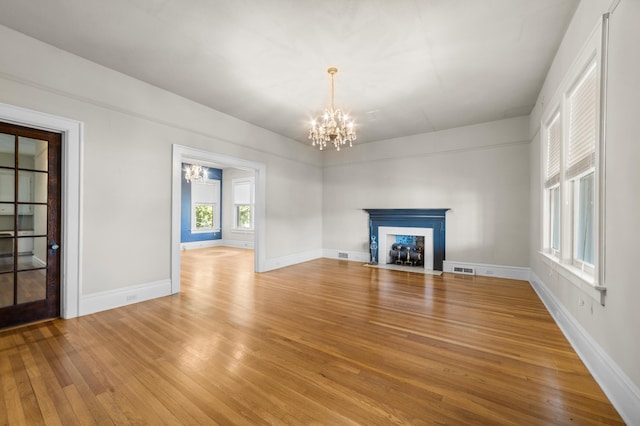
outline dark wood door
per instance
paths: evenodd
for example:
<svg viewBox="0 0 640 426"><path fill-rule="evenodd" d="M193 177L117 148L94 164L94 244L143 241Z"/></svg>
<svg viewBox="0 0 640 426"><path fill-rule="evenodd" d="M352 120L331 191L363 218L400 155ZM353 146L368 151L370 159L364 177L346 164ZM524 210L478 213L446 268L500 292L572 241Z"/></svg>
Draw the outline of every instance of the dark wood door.
<svg viewBox="0 0 640 426"><path fill-rule="evenodd" d="M23 127L0 122L0 328L46 319L60 317L60 258L62 249L60 245L61 185L61 134Z"/></svg>

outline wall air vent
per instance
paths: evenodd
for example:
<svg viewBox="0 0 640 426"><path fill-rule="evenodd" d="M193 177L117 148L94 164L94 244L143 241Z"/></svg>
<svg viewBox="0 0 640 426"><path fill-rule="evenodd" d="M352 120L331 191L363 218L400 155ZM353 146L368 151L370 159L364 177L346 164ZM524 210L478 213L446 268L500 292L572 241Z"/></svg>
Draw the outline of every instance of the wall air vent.
<svg viewBox="0 0 640 426"><path fill-rule="evenodd" d="M469 267L454 266L453 268L453 272L455 273L462 274L471 275L475 275L475 268Z"/></svg>
<svg viewBox="0 0 640 426"><path fill-rule="evenodd" d="M348 253L342 252L338 252L338 258L343 259L348 259Z"/></svg>

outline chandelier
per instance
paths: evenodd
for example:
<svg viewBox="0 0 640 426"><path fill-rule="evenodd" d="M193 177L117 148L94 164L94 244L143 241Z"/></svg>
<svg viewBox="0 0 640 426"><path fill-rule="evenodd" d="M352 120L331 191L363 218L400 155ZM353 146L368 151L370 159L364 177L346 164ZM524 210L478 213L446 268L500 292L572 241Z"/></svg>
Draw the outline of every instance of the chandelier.
<svg viewBox="0 0 640 426"><path fill-rule="evenodd" d="M342 113L340 109L334 109L334 76L338 71L336 67L332 67L327 70L331 77L330 108L326 109L321 120L313 120L309 134L313 146L318 146L321 151L327 146L327 143L332 143L338 152L340 147L348 143L351 148L352 142L356 140L356 132L353 121L349 121L348 115Z"/></svg>
<svg viewBox="0 0 640 426"><path fill-rule="evenodd" d="M186 165L184 170L185 172L185 178L188 183L192 182L196 182L201 183L206 182L208 178L208 170L200 165Z"/></svg>

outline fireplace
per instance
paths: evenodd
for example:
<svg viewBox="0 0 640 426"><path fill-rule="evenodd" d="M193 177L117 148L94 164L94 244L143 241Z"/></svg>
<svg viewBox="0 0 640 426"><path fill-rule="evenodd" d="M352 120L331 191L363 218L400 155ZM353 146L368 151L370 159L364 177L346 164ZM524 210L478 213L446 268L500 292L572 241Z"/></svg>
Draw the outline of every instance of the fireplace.
<svg viewBox="0 0 640 426"><path fill-rule="evenodd" d="M398 236L414 238L419 243L421 237L423 242L422 263L411 261L411 253L402 253L400 257L400 264L405 264L432 270L442 271L445 254L445 233L446 229L445 222L447 209L365 209L369 214L370 241L376 240L377 248L373 261L380 263L387 263L398 264L397 260L389 253L393 251L393 245L398 243ZM407 254L410 256L407 262ZM406 239L402 239L406 244Z"/></svg>

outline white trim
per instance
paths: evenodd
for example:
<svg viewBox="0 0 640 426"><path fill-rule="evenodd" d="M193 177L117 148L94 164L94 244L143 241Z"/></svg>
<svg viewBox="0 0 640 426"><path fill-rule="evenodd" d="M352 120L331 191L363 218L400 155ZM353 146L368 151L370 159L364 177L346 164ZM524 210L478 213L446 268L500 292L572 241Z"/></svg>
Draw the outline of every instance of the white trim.
<svg viewBox="0 0 640 426"><path fill-rule="evenodd" d="M40 266L41 267L46 267L46 262L34 255L32 257L32 262L36 265Z"/></svg>
<svg viewBox="0 0 640 426"><path fill-rule="evenodd" d="M434 229L431 227L413 227L391 226L378 226L378 264L387 264L391 257L389 251L391 247L391 243L395 242L395 236L400 235L422 236L424 238L423 269L428 270L433 270L434 262ZM394 236L389 241L388 235Z"/></svg>
<svg viewBox="0 0 640 426"><path fill-rule="evenodd" d="M211 240L197 241L181 243L180 247L183 250L188 250L202 248L215 247L224 245L222 239L218 239L216 240Z"/></svg>
<svg viewBox="0 0 640 426"><path fill-rule="evenodd" d="M570 264L561 263L558 258L551 255L551 254L540 251L539 253L541 261L550 268L550 269L581 290L603 306L606 293L606 286L594 286L593 275L585 273L578 268Z"/></svg>
<svg viewBox="0 0 640 426"><path fill-rule="evenodd" d="M531 270L529 282L571 345L625 422L630 425L640 425L640 390L615 362L570 313L545 285L541 279Z"/></svg>
<svg viewBox="0 0 640 426"><path fill-rule="evenodd" d="M181 185L182 163L194 161L201 163L211 163L241 169L253 171L255 175L255 237L254 271L263 272L267 270L265 257L266 249L265 231L266 225L266 164L254 162L175 144L172 144L172 196L171 219L171 294L180 292L180 249Z"/></svg>
<svg viewBox="0 0 640 426"><path fill-rule="evenodd" d="M6 104L0 102L0 120L24 126L62 133L62 194L61 265L61 317L66 318L78 317L80 310L80 296L82 288L82 258L81 235L82 225L81 202L82 184L81 180L82 166L83 123L78 121L52 115Z"/></svg>
<svg viewBox="0 0 640 426"><path fill-rule="evenodd" d="M239 248L254 249L255 246L253 241L234 240L228 239L223 239L221 245Z"/></svg>
<svg viewBox="0 0 640 426"><path fill-rule="evenodd" d="M345 260L361 262L370 262L370 253L368 252L351 251L347 250L333 249L322 249L322 257L327 258L339 260ZM348 257L347 259L339 257L339 253L347 253Z"/></svg>
<svg viewBox="0 0 640 426"><path fill-rule="evenodd" d="M308 251L307 252L297 253L277 258L267 259L265 266L266 266L265 271L268 271L285 267L290 266L308 261L317 259L322 257L322 249Z"/></svg>
<svg viewBox="0 0 640 426"><path fill-rule="evenodd" d="M86 315L116 308L169 295L171 294L171 282L168 278L160 281L152 282L134 286L130 286L120 289L110 290L81 296L81 306L80 315Z"/></svg>
<svg viewBox="0 0 640 426"><path fill-rule="evenodd" d="M190 229L191 234L202 234L219 233L221 232L221 228L203 228L201 229ZM200 203L198 204L202 204L204 203Z"/></svg>
<svg viewBox="0 0 640 426"><path fill-rule="evenodd" d="M530 268L526 267L509 266L478 263L474 263L444 260L443 263L443 272L453 273L455 266L461 266L467 268L471 267L475 269L475 275L482 276L486 276L509 279L529 281L530 273Z"/></svg>

